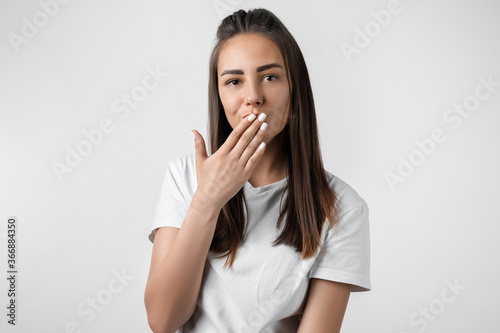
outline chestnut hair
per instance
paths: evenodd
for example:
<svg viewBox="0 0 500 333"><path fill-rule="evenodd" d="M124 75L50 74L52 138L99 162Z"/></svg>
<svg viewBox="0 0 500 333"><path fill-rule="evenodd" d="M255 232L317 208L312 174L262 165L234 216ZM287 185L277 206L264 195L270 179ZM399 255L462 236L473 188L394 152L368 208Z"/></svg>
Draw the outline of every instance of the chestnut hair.
<svg viewBox="0 0 500 333"><path fill-rule="evenodd" d="M217 31L217 39L210 58L208 96L209 101L208 130L210 149L212 153L222 146L231 132L232 128L225 115L218 89L218 62L221 49L228 40L240 34L257 33L271 40L279 49L283 58L289 84L290 108L287 124L279 135L287 158L288 169L287 196L279 216L276 227L280 228L286 215L286 222L281 233L272 245L286 244L294 247L297 252L302 252L302 259L310 258L315 254L318 247L324 252L321 242L321 231L325 218L329 220L330 226L334 227L338 221L338 197L329 185L324 169L320 151L314 102L307 67L300 48L293 37L281 21L271 12L265 9L259 8L247 11L239 10L223 19ZM224 205L219 215L210 250L221 255L216 258L227 256L225 265L229 264L229 269L234 262L239 244L244 238L247 226L243 209L249 217L243 188Z"/></svg>

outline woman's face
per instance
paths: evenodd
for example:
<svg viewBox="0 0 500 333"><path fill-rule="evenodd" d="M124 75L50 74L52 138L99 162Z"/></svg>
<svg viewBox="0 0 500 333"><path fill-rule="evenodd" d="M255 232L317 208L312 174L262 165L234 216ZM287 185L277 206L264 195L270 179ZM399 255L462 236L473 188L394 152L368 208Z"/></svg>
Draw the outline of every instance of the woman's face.
<svg viewBox="0 0 500 333"><path fill-rule="evenodd" d="M263 141L267 143L278 134L279 134L286 125L289 113L289 90L283 58L277 46L270 40L259 34L252 33L237 35L226 41L220 52L218 63L218 83L219 95L228 121L233 129L237 126L242 119L253 113L257 116L261 113L265 113L267 117L264 121L269 125Z"/></svg>

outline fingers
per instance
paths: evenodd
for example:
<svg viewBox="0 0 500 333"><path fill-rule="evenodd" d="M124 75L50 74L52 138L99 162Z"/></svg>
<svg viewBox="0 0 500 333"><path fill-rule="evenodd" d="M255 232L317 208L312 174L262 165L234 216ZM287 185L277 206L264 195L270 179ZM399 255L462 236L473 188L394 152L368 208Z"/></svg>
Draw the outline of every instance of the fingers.
<svg viewBox="0 0 500 333"><path fill-rule="evenodd" d="M227 154L233 150L239 141L243 133L253 124L259 121L255 118L251 121L248 120L250 116L248 116L240 121L240 122L233 130L228 137L224 143L218 150ZM240 157L242 149L238 154Z"/></svg>
<svg viewBox="0 0 500 333"><path fill-rule="evenodd" d="M263 125L266 118L265 114L260 114L258 118L254 120L252 124L242 133L240 138L233 149L233 153L238 157L246 163L246 161L250 155L254 152L258 145L262 142L262 138L264 134L267 129L267 124ZM258 135L257 142L252 140ZM250 154L246 151L249 150ZM261 127L264 130L260 130ZM245 153L245 156L242 155Z"/></svg>
<svg viewBox="0 0 500 333"><path fill-rule="evenodd" d="M244 173L248 174L252 173L255 166L264 153L267 145L263 142L262 143L249 158L245 165L244 169Z"/></svg>
<svg viewBox="0 0 500 333"><path fill-rule="evenodd" d="M263 140L266 133L268 129L267 123L263 122L259 125L261 126L257 126L257 132L252 138L250 142L246 147L242 153L240 160L245 163L245 169L247 164L254 164L260 157L263 153L265 148L265 144L263 144ZM237 146L243 141L241 139ZM253 170L253 165L249 167ZM246 135L249 130L243 135Z"/></svg>
<svg viewBox="0 0 500 333"><path fill-rule="evenodd" d="M196 160L204 159L208 158L208 155L206 149L205 142L202 136L198 131L194 130L192 130L193 135L195 136L194 140L195 148L195 152Z"/></svg>

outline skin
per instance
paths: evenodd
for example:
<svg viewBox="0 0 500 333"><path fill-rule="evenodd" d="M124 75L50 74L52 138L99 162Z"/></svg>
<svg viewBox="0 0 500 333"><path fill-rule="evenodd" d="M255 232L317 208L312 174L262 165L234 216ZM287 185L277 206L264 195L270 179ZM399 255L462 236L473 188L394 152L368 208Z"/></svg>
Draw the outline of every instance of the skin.
<svg viewBox="0 0 500 333"><path fill-rule="evenodd" d="M307 333L311 332L318 333L338 333L340 332L350 295L352 285L333 281L315 278L311 278L310 290L303 314L297 333Z"/></svg>
<svg viewBox="0 0 500 333"><path fill-rule="evenodd" d="M268 145L258 161L249 179L250 184L255 187L261 186L275 182L286 177L286 156L281 148L282 142L280 134L288 121L290 100L289 91L289 83L286 76L286 70L281 53L276 45L270 40L258 34L250 33L237 35L226 42L221 50L218 63L218 83L219 95L228 121L233 129L244 119L247 114L256 114L265 113L268 117L264 120L269 126L262 139ZM340 332L341 326L351 291L351 285L327 280L313 278L311 282L311 288L298 332L303 333L312 332L323 333ZM278 64L282 68L276 67L257 72L258 67L268 64Z"/></svg>
<svg viewBox="0 0 500 333"><path fill-rule="evenodd" d="M221 50L218 62L218 83L219 93L225 114L233 130L223 145L211 156L207 156L205 143L202 136L195 130L196 163L198 182L198 188L191 203L190 209L196 214L212 216L208 224L211 228L210 237L213 237L213 231L221 208L242 187L247 179L254 188L278 181L286 177L286 156L281 148L282 142L280 134L288 121L290 96L286 72L281 53L274 43L261 35L253 34L239 34L227 41ZM312 277L310 290L298 331L300 333L339 333L351 290L351 285ZM246 120L246 115L265 113L268 127L265 131L258 130L263 123L257 119L251 122ZM197 287L202 273L202 264L192 265L197 268ZM257 72L258 68L269 64L277 64L282 67L273 67ZM206 257L211 238L207 238L202 258ZM256 148L262 141L266 143L264 151ZM189 308L192 314L194 305Z"/></svg>
<svg viewBox="0 0 500 333"><path fill-rule="evenodd" d="M280 133L286 125L289 113L289 85L286 75L286 70L281 53L276 45L270 40L257 33L240 34L228 40L221 49L218 62L218 81L219 95L228 121L233 130L246 115L253 114L259 116L262 112L268 116L264 121L268 124L263 140L267 145L264 153L256 165L248 181L252 186L257 187L276 182L286 177L287 171L286 156L283 151ZM257 72L258 67L269 64L277 64L282 67L273 67ZM233 70L239 70L238 74Z"/></svg>

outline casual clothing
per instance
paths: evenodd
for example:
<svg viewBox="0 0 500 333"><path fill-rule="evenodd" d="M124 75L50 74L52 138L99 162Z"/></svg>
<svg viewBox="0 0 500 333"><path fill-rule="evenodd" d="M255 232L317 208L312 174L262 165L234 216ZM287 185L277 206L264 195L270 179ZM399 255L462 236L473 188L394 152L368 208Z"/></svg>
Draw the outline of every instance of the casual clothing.
<svg viewBox="0 0 500 333"><path fill-rule="evenodd" d="M322 255L319 247L313 257L302 261L300 252L295 252L295 248L287 245L271 246L282 230L275 229L280 210L280 200L285 201L287 178L271 184L255 188L247 181L243 187L250 214L247 233L237 252L236 258L231 269L223 267L226 257L219 259L210 250L206 261L197 305L192 317L177 333L194 332L198 333L253 332L273 333L297 331L307 298L311 277L352 284L352 292L371 291L370 272L370 249L369 210L367 204L352 187L336 176L324 170L330 185L340 200L340 223L330 231L329 221L325 220L321 234L321 240L326 253ZM197 187L195 155L191 153L173 160L168 164L149 239L153 243L157 228L167 226L180 228ZM284 219L281 228L286 224Z"/></svg>

